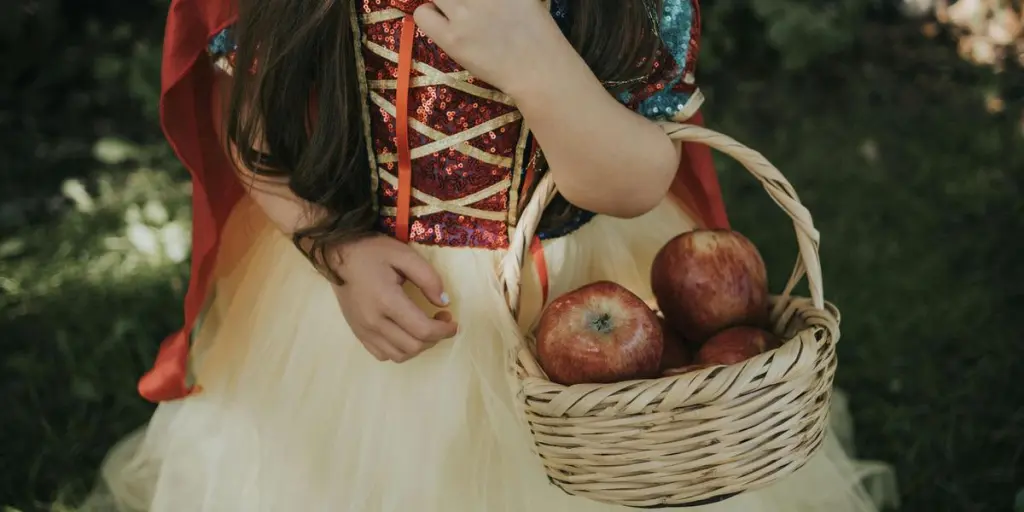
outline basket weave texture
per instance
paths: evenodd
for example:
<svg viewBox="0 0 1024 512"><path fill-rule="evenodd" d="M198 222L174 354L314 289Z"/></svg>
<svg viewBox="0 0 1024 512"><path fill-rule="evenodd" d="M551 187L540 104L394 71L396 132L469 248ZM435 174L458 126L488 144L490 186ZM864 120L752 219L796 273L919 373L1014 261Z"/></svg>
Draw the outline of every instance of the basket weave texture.
<svg viewBox="0 0 1024 512"><path fill-rule="evenodd" d="M663 126L672 140L703 143L737 160L761 183L768 194L792 219L800 249L793 271L782 293L772 298L771 328L786 341L782 347L733 366L721 366L670 377L605 384L560 385L549 381L537 361L531 336L525 336L510 358L518 406L535 440L536 451L552 483L571 494L602 502L633 507L652 508L696 505L721 500L742 492L767 486L804 465L820 445L825 431L836 362L835 346L839 336L839 311L824 301L818 250L819 236L809 213L783 175L761 155L723 134L698 126L667 123ZM541 214L556 191L550 174L539 183L514 232L510 249L498 272L512 314L518 311L521 271ZM793 290L806 274L811 298L791 296Z"/></svg>

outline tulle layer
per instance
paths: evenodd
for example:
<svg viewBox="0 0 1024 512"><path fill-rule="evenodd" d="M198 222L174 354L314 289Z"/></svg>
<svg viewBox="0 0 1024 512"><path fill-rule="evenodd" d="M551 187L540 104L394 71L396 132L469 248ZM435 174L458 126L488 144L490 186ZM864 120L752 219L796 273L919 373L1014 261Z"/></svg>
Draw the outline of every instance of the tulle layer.
<svg viewBox="0 0 1024 512"><path fill-rule="evenodd" d="M408 512L591 512L627 510L569 496L549 484L531 448L531 440L515 412L506 369L506 350L517 342L517 327L507 311L494 273L500 254L483 250L419 247L444 278L460 328L459 336L402 365L378 362L365 352L347 326L329 286L248 203L239 207L228 228L215 298L198 332L194 349L195 375L204 393L180 402L161 404L148 426L116 447L103 468L103 487L85 507L89 510L176 512ZM600 217L573 235L545 243L552 297L598 279L612 279L649 298L647 272L654 254L663 243L692 224L667 202L646 217L629 221ZM691 509L701 512L875 511L879 502L895 497L891 473L885 466L853 462L833 434L818 455L803 469L771 488L745 494L719 504ZM537 276L532 270L524 274L523 325L531 324L541 308ZM848 435L850 420L840 396L831 418L839 434ZM428 312L433 308L410 290Z"/></svg>

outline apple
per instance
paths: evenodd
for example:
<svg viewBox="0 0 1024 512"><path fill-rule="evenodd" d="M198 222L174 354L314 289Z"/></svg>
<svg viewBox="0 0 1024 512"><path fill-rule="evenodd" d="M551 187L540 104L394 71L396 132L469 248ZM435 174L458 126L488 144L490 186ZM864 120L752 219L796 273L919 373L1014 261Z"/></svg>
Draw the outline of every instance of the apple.
<svg viewBox="0 0 1024 512"><path fill-rule="evenodd" d="M725 330L713 336L704 343L696 355L695 360L696 364L713 365L730 365L739 363L779 346L781 341L773 334L760 328L745 326L737 326Z"/></svg>
<svg viewBox="0 0 1024 512"><path fill-rule="evenodd" d="M690 352L683 339L676 334L666 323L663 317L659 317L664 340L660 368L663 371L670 369L683 367L690 364L692 358Z"/></svg>
<svg viewBox="0 0 1024 512"><path fill-rule="evenodd" d="M767 274L763 260L755 245L740 233L731 230L717 229L713 230L695 230L675 237L659 250L652 264L651 277L652 288L660 309L673 329L690 342L701 343L717 332L729 327L739 325L763 326L768 320L768 295Z"/></svg>
<svg viewBox="0 0 1024 512"><path fill-rule="evenodd" d="M644 301L622 286L608 281L600 281L582 287L559 297L546 307L538 324L536 346L539 363L552 382L567 385L582 383L607 383L658 376L664 342L658 316Z"/></svg>

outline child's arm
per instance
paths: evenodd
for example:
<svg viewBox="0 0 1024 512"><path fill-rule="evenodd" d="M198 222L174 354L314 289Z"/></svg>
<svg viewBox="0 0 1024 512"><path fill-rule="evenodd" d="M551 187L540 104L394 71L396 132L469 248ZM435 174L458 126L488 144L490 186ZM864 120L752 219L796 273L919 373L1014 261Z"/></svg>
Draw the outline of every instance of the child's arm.
<svg viewBox="0 0 1024 512"><path fill-rule="evenodd" d="M308 226L319 220L321 213L314 205L297 197L289 188L287 179L283 177L262 176L236 165L234 169L250 198L261 208L268 218L278 229L289 237L304 226ZM223 118L225 104L220 95L230 88L230 76L218 74L213 93L213 113L214 125L219 140L226 141ZM234 163L239 161L234 147L228 149Z"/></svg>
<svg viewBox="0 0 1024 512"><path fill-rule="evenodd" d="M607 91L567 40L543 3L532 0L435 0L418 8L415 14L420 28L474 75L498 87L514 98L529 127L535 134L549 162L558 189L568 201L586 210L621 217L637 217L653 208L665 197L679 163L680 153L660 127L618 103Z"/></svg>
<svg viewBox="0 0 1024 512"><path fill-rule="evenodd" d="M347 283L334 286L334 291L348 324L369 353L381 361L404 362L444 339L452 338L457 332L458 325L447 311L437 313L431 318L413 302L401 287L402 282L409 280L422 290L425 296L438 307L446 307L448 300L441 277L429 263L409 246L391 238L380 236L365 239L332 249L328 255L328 263ZM290 189L286 178L267 177L236 165L235 169L248 194L278 229L289 236L320 219L324 213L321 208L300 198ZM214 123L220 138L224 140L221 103L218 96L225 84L221 82L214 92Z"/></svg>
<svg viewBox="0 0 1024 512"><path fill-rule="evenodd" d="M567 48L552 57L555 72L535 74L512 92L528 125L535 134L548 162L559 192L571 203L589 211L620 217L635 217L652 209L664 198L679 165L680 149L666 135L661 127L627 108L611 96L573 49L565 42Z"/></svg>
<svg viewBox="0 0 1024 512"><path fill-rule="evenodd" d="M290 237L302 228L313 224L320 219L319 208L312 204L297 197L290 189L286 180L282 178L261 176L246 169L235 169L249 196L261 209L272 223L283 233Z"/></svg>

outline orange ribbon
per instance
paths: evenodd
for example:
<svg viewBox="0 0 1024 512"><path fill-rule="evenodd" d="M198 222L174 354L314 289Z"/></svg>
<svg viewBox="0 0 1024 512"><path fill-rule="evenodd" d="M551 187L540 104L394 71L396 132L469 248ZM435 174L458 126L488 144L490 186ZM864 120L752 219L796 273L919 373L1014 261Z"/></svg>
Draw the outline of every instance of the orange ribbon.
<svg viewBox="0 0 1024 512"><path fill-rule="evenodd" d="M540 284L542 296L542 307L547 303L549 291L549 277L543 244L539 237L535 236L530 247L530 252L533 260Z"/></svg>
<svg viewBox="0 0 1024 512"><path fill-rule="evenodd" d="M412 168L409 132L409 99L414 41L416 28L414 19L412 15L407 15L403 20L399 52L397 93L396 106L396 126L398 161L398 184L397 191L396 238L403 242L408 242L411 203L412 173Z"/></svg>

